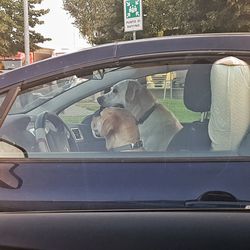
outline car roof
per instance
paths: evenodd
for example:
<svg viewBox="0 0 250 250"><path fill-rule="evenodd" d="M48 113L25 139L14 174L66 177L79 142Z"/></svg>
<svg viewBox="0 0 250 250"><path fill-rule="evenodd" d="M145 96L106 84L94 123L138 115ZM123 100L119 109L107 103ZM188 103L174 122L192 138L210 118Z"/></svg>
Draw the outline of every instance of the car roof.
<svg viewBox="0 0 250 250"><path fill-rule="evenodd" d="M245 52L250 51L250 33L228 33L226 34L211 34L189 35L162 37L143 39L134 41L118 42L84 49L76 52L55 57L25 66L4 74L0 76L0 90L16 84L29 82L30 81L38 81L44 78L48 78L54 75L70 72L83 67L90 67L96 65L122 61L130 58L158 54L174 52L209 52L216 51L220 52L229 51L241 51Z"/></svg>

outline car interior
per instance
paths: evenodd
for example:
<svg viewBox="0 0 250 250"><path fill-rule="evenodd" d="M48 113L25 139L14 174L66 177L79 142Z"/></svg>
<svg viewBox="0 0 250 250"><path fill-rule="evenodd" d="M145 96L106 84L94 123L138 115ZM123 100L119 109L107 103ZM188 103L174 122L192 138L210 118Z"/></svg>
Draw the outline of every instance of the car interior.
<svg viewBox="0 0 250 250"><path fill-rule="evenodd" d="M90 123L94 114L99 112L97 101L94 110L81 117L79 122L63 121L63 112L79 101L83 101L109 91L111 86L127 78L136 79L145 85L149 76L186 70L186 76L184 80L183 95L183 102L186 109L198 114L197 119L190 122L181 121L183 127L173 138L166 151L170 155L190 152L199 154L204 151L206 155L213 154L241 154L248 152L245 148L249 124L248 105L248 94L249 68L245 62L235 57L213 58L206 59L202 58L175 62L163 62L157 64L128 66L103 70L104 74L94 78L81 78L77 84L71 84L75 81L66 79L68 85L63 86L63 91L57 88L48 94L43 96L32 89L31 94L37 98L22 107L22 102L16 104L16 109L9 114L0 132L2 137L10 140L27 150L30 156L45 152L103 152L107 153L104 138L95 138L92 134ZM47 138L50 148L44 143L44 138ZM241 83L241 91L235 91ZM225 98L220 97L226 92ZM230 93L235 93L233 99ZM18 98L22 101L23 95ZM82 116L80 110L78 116ZM245 110L240 112L237 110Z"/></svg>
<svg viewBox="0 0 250 250"><path fill-rule="evenodd" d="M211 106L211 89L210 76L212 64L208 61L204 60L200 60L195 63L189 67L185 80L184 91L184 98L183 96L184 103L187 108L192 111L201 113L200 120L189 123L184 125L181 131L175 135L169 145L167 150L171 152L182 151L209 151L211 146L211 141L209 137L208 130L208 118L207 116Z"/></svg>

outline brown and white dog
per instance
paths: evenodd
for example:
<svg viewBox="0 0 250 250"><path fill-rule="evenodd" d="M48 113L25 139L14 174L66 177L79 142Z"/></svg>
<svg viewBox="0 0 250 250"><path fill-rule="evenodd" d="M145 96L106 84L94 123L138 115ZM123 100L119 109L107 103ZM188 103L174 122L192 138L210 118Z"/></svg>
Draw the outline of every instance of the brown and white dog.
<svg viewBox="0 0 250 250"><path fill-rule="evenodd" d="M143 150L142 143L140 140L139 130L134 117L130 112L122 108L110 107L111 108L106 108L99 114L101 115L93 118L91 124L92 131L94 136L99 137L104 137L106 141L106 146L107 150L120 151L133 151L131 150L141 151Z"/></svg>
<svg viewBox="0 0 250 250"><path fill-rule="evenodd" d="M101 106L106 107L121 105L126 109L132 113L132 115L136 118L140 132L140 136L143 142L144 147L146 151L165 151L169 143L173 137L182 127L182 126L173 114L167 109L163 105L156 103L154 98L150 92L146 87L141 85L137 80L130 79L122 81L116 84L112 87L110 92L105 94L97 99L98 102Z"/></svg>

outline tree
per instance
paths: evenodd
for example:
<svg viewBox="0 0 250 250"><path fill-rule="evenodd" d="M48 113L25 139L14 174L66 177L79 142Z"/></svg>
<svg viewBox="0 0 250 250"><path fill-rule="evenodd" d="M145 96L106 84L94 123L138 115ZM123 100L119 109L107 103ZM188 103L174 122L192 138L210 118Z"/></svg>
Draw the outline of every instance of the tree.
<svg viewBox="0 0 250 250"><path fill-rule="evenodd" d="M79 29L82 34L88 39L90 43L94 44L98 44L111 41L115 39L123 39L123 32L119 30L122 28L122 19L123 21L122 12L122 0L107 0L103 1L97 0L72 0L68 1L64 1L64 6L67 11L73 16L75 20L75 24Z"/></svg>
<svg viewBox="0 0 250 250"><path fill-rule="evenodd" d="M24 51L24 27L23 4L23 0L1 0L0 3L0 55L5 56L15 55L19 51ZM44 38L41 34L36 32L32 29L37 25L44 24L39 18L50 11L42 9L38 10L36 8L36 4L40 4L43 0L29 0L29 24L31 29L30 32L30 47L32 51L38 48L37 44L49 40L48 38Z"/></svg>
<svg viewBox="0 0 250 250"><path fill-rule="evenodd" d="M169 33L184 34L196 33L227 32L250 32L250 4L248 0L191 0L187 1L181 0L170 0L169 3L168 21L169 27L168 29Z"/></svg>
<svg viewBox="0 0 250 250"><path fill-rule="evenodd" d="M250 31L250 5L249 0L159 0L155 1L149 0L143 0L144 26L144 30L136 33L138 38L153 37L163 35L200 33L217 32L227 32ZM132 38L131 33L124 33L123 28L123 0L63 0L65 10L67 10L75 20L74 24L88 41L93 44L100 44L120 40L127 40Z"/></svg>

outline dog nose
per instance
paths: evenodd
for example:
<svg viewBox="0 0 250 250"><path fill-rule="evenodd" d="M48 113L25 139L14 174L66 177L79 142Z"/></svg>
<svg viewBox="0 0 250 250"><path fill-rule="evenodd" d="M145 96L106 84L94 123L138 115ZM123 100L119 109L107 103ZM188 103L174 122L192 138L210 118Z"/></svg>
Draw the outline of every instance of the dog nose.
<svg viewBox="0 0 250 250"><path fill-rule="evenodd" d="M97 103L98 101L99 105L103 105L104 99L104 98L105 97L101 96L97 98Z"/></svg>

